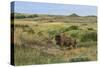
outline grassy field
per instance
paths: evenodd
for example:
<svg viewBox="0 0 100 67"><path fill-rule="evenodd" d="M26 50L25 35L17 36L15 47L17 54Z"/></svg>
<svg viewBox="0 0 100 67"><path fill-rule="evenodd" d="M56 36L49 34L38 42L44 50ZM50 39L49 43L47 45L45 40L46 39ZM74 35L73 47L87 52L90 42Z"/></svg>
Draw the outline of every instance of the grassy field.
<svg viewBox="0 0 100 67"><path fill-rule="evenodd" d="M32 18L27 15L30 18L20 18L22 19L16 18L14 20L14 51L15 65L22 65L39 64L47 64L58 63L75 62L92 61L96 61L97 59L97 26L96 17L92 16L82 17L78 17L54 16L42 15L38 15ZM66 49L66 47L61 47L56 44L55 39L55 35L59 34L61 33L66 33L66 35L68 35L77 40L78 44L77 42L78 47L74 49Z"/></svg>

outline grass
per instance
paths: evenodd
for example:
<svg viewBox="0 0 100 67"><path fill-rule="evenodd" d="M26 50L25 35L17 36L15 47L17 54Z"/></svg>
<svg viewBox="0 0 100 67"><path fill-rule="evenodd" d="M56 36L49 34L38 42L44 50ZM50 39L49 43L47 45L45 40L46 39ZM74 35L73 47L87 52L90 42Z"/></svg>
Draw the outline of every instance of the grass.
<svg viewBox="0 0 100 67"><path fill-rule="evenodd" d="M92 41L90 40L94 41L97 41L97 32L93 31L89 31L91 32L87 32L82 35L81 36L81 41Z"/></svg>
<svg viewBox="0 0 100 67"><path fill-rule="evenodd" d="M68 61L73 62L80 62L83 61L81 62L86 61L92 61L87 57L74 57L76 58L72 58Z"/></svg>
<svg viewBox="0 0 100 67"><path fill-rule="evenodd" d="M15 28L14 33L14 42L15 48L14 46L15 53L14 51L15 57L15 65L23 65L40 64L46 64L59 63L72 62L89 61L93 61L97 60L97 38L96 23L86 23L87 21L89 19L80 17L78 17L78 19L82 19L80 20L87 19L83 21L85 22L84 23L80 22L76 22L77 18L74 18L71 18L75 20L75 22L67 19L68 22L71 22L69 23L60 21L58 23L58 20L49 21L48 23L38 23L41 21L35 21L31 18L17 19L14 20L14 24ZM60 34L58 33L63 33L63 32L69 35L77 40L77 45L79 46L75 49L68 50L65 46L65 49L58 46L55 41L55 35ZM39 17L41 16L37 16ZM38 19L40 18L36 18Z"/></svg>
<svg viewBox="0 0 100 67"><path fill-rule="evenodd" d="M17 47L16 45L15 50L15 64L18 65L24 65L28 64L26 65L35 64L45 64L56 63L60 63L65 61L61 59L61 56L56 56L46 53L43 52L39 50L33 48L29 48L23 47L25 48L21 47Z"/></svg>
<svg viewBox="0 0 100 67"><path fill-rule="evenodd" d="M81 47L76 49L70 50L64 50L61 52L58 51L56 55L54 54L46 53L41 50L34 48L23 47L15 46L15 64L18 65L23 65L38 64L50 64L54 63L52 64L56 63L60 63L73 62L89 61L95 61L97 59L96 54L96 47L95 46L93 47L87 47L89 48L85 47Z"/></svg>

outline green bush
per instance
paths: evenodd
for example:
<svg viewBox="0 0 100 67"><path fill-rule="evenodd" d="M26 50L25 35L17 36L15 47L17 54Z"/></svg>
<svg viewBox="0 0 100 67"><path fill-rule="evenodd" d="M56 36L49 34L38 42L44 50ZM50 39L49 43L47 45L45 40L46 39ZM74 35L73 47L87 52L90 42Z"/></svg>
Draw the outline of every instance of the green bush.
<svg viewBox="0 0 100 67"><path fill-rule="evenodd" d="M17 19L29 18L34 18L39 16L37 14L31 15L27 15L29 16L22 14L16 14L15 17Z"/></svg>
<svg viewBox="0 0 100 67"><path fill-rule="evenodd" d="M24 15L18 14L14 16L16 17L14 18L18 19L22 19L27 17Z"/></svg>
<svg viewBox="0 0 100 67"><path fill-rule="evenodd" d="M72 26L62 28L58 31L63 32L67 32L73 30L79 30L79 27L77 26L72 25Z"/></svg>
<svg viewBox="0 0 100 67"><path fill-rule="evenodd" d="M89 30L95 30L92 28L86 28Z"/></svg>
<svg viewBox="0 0 100 67"><path fill-rule="evenodd" d="M91 60L87 57L77 57L70 59L69 62L80 62L85 61L89 61Z"/></svg>
<svg viewBox="0 0 100 67"><path fill-rule="evenodd" d="M62 32L68 32L70 29L66 27L62 29Z"/></svg>
<svg viewBox="0 0 100 67"><path fill-rule="evenodd" d="M93 41L89 42L91 41L87 42L80 42L78 45L78 47L88 47L86 48L91 47L97 45L97 44L96 40L95 42Z"/></svg>
<svg viewBox="0 0 100 67"><path fill-rule="evenodd" d="M68 32L72 37L79 38L80 36L80 32L82 31L76 30L70 30L72 31L68 31Z"/></svg>
<svg viewBox="0 0 100 67"><path fill-rule="evenodd" d="M79 28L79 26L78 26L73 25L67 28L70 30L78 30Z"/></svg>
<svg viewBox="0 0 100 67"><path fill-rule="evenodd" d="M69 29L76 30L80 29L78 28L80 27L76 26L73 25L69 27Z"/></svg>
<svg viewBox="0 0 100 67"><path fill-rule="evenodd" d="M34 18L39 16L36 14L32 15L27 16L27 18Z"/></svg>
<svg viewBox="0 0 100 67"><path fill-rule="evenodd" d="M21 28L26 27L30 27L28 25L24 25L18 24L14 24L14 27L19 27Z"/></svg>
<svg viewBox="0 0 100 67"><path fill-rule="evenodd" d="M89 41L97 41L97 32L85 32L85 33L81 35L81 40L82 42Z"/></svg>
<svg viewBox="0 0 100 67"><path fill-rule="evenodd" d="M50 38L54 38L54 36L61 33L61 31L59 30L49 30L48 33L50 37Z"/></svg>

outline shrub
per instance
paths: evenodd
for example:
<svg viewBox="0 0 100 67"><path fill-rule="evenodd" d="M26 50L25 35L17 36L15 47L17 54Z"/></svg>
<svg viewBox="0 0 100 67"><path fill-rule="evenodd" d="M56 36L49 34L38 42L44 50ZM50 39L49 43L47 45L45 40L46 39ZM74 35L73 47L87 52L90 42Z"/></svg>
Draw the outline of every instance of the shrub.
<svg viewBox="0 0 100 67"><path fill-rule="evenodd" d="M58 34L63 33L67 31L67 28L61 27L63 28L51 30L48 30L48 33L50 37L53 37Z"/></svg>
<svg viewBox="0 0 100 67"><path fill-rule="evenodd" d="M79 30L79 27L77 26L69 26L71 27L66 27L61 29L61 32L66 32L73 31L76 30L74 31Z"/></svg>
<svg viewBox="0 0 100 67"><path fill-rule="evenodd" d="M86 28L89 30L95 30L92 28Z"/></svg>
<svg viewBox="0 0 100 67"><path fill-rule="evenodd" d="M14 17L17 19L22 19L27 17L24 15L19 14Z"/></svg>
<svg viewBox="0 0 100 67"><path fill-rule="evenodd" d="M51 39L52 38L55 36L55 35L60 33L60 31L58 30L49 30L48 33Z"/></svg>
<svg viewBox="0 0 100 67"><path fill-rule="evenodd" d="M68 61L73 62L80 62L85 61L89 61L91 60L87 57L76 57L71 59Z"/></svg>
<svg viewBox="0 0 100 67"><path fill-rule="evenodd" d="M81 36L81 40L82 42L89 41L97 41L97 32L87 32L82 35Z"/></svg>
<svg viewBox="0 0 100 67"><path fill-rule="evenodd" d="M63 32L65 32L69 31L69 28L65 28L64 27Z"/></svg>
<svg viewBox="0 0 100 67"><path fill-rule="evenodd" d="M73 37L77 37L77 34L79 33L72 33L71 36Z"/></svg>
<svg viewBox="0 0 100 67"><path fill-rule="evenodd" d="M78 38L80 35L80 31L78 30L72 30L67 32L73 37Z"/></svg>
<svg viewBox="0 0 100 67"><path fill-rule="evenodd" d="M79 26L78 26L73 25L67 28L70 30L78 30L79 28Z"/></svg>
<svg viewBox="0 0 100 67"><path fill-rule="evenodd" d="M14 27L21 27L19 28L30 27L28 25L24 25L18 24L14 24Z"/></svg>
<svg viewBox="0 0 100 67"><path fill-rule="evenodd" d="M27 18L34 18L39 16L36 14L32 15L27 16Z"/></svg>
<svg viewBox="0 0 100 67"><path fill-rule="evenodd" d="M92 41L90 42L80 42L78 45L78 47L89 47L97 45L97 42Z"/></svg>

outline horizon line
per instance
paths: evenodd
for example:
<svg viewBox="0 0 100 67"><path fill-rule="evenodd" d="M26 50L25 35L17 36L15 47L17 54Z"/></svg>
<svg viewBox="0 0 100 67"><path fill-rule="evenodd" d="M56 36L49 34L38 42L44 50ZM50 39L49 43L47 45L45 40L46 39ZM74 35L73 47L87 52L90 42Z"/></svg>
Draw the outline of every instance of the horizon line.
<svg viewBox="0 0 100 67"><path fill-rule="evenodd" d="M19 14L26 14L35 15L33 14L40 15L53 15L57 16L55 15L60 16L71 16L69 15L76 14L78 16L98 16L96 15L91 15L93 14L89 15L80 15L76 13L71 13L67 15L55 14L50 14L42 13L44 14L40 13L19 13ZM18 13L19 12L12 12L10 13L18 14Z"/></svg>

